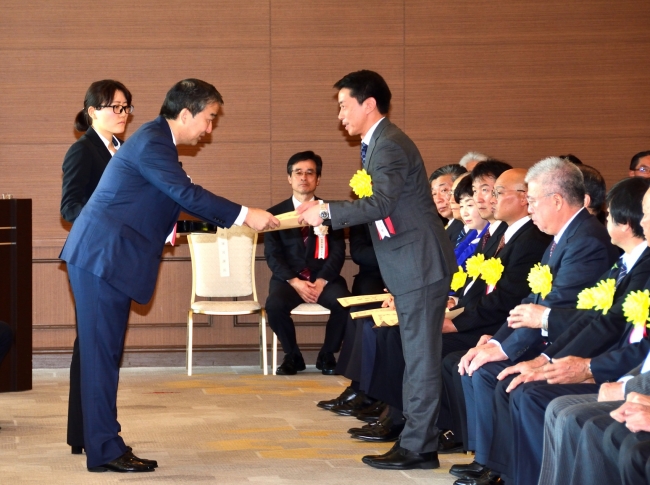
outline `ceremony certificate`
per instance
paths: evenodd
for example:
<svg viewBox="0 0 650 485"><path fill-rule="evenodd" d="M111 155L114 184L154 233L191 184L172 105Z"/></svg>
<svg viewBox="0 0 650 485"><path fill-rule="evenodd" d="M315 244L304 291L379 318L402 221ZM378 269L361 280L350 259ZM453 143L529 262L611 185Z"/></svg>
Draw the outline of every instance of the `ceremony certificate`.
<svg viewBox="0 0 650 485"><path fill-rule="evenodd" d="M362 305L370 303L378 302L382 302L390 297L390 293L381 293L383 294L367 295L353 296L349 297L337 298L338 302L340 303L342 307L348 307L358 305Z"/></svg>
<svg viewBox="0 0 650 485"><path fill-rule="evenodd" d="M280 221L280 226L274 229L269 229L261 232L267 232L281 230L296 228L305 226L309 226L306 223L302 224L298 223L298 219L299 217L296 211L292 211L274 216Z"/></svg>
<svg viewBox="0 0 650 485"><path fill-rule="evenodd" d="M396 313L394 309L386 308L378 308L376 309L367 310L363 311L351 312L350 315L352 319L355 319L367 317L374 317L374 315L388 314L392 313Z"/></svg>

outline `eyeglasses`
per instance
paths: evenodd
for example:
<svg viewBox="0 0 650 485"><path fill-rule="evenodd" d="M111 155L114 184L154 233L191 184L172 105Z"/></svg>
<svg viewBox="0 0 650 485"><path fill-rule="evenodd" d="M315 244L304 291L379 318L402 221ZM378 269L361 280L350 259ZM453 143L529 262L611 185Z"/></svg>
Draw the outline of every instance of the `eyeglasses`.
<svg viewBox="0 0 650 485"><path fill-rule="evenodd" d="M309 169L304 171L300 169L296 169L291 172L293 176L300 177L304 176L308 177L312 177L316 175L316 171Z"/></svg>
<svg viewBox="0 0 650 485"><path fill-rule="evenodd" d="M532 198L527 196L526 199L528 203L529 206L531 206L535 207L541 199L548 197L555 194L556 193L547 193L540 197L536 199L537 198Z"/></svg>
<svg viewBox="0 0 650 485"><path fill-rule="evenodd" d="M633 171L638 172L640 172L644 174L650 174L650 167L646 166L640 166Z"/></svg>
<svg viewBox="0 0 650 485"><path fill-rule="evenodd" d="M495 188L492 192L493 198L497 199L501 196L506 192L513 191L524 193L526 193L526 191L521 189L502 189L498 192Z"/></svg>
<svg viewBox="0 0 650 485"><path fill-rule="evenodd" d="M125 113L130 114L134 111L134 106L132 105L128 106L116 105L105 105L103 106L99 106L95 109L100 110L104 108L112 108L113 112L116 114L120 114L123 112L127 112Z"/></svg>

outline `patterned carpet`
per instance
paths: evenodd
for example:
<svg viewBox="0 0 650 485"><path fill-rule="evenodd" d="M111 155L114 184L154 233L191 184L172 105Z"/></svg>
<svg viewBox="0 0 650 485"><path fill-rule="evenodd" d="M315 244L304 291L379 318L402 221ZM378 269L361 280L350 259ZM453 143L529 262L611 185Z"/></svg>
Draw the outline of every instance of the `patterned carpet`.
<svg viewBox="0 0 650 485"><path fill-rule="evenodd" d="M451 464L472 461L465 455L441 455L441 469L430 471L419 470L406 472L375 470L361 463L362 455L386 452L393 444L373 444L351 439L346 430L363 424L354 418L337 416L314 406L317 401L336 397L348 383L341 377L324 376L312 367L297 376L264 376L254 367L198 367L191 378L181 368L127 368L122 370L118 403L122 435L138 456L158 460L160 467L155 472L142 474L88 473L85 467L85 456L72 455L65 443L68 393L68 371L60 369L34 370L34 391L0 394L0 483L107 484L128 482L189 484L198 483L243 484L452 484L454 479L447 472Z"/></svg>

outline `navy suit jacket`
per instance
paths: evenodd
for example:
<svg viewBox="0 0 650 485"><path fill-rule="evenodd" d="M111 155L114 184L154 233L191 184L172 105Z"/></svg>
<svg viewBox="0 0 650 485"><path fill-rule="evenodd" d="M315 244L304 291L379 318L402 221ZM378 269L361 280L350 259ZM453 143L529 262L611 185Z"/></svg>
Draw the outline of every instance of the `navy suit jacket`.
<svg viewBox="0 0 650 485"><path fill-rule="evenodd" d="M541 263L549 265L553 279L551 292L543 299L532 293L520 303L536 303L549 307L566 308L575 307L578 293L584 289L594 285L598 279L619 258L619 251L610 243L610 237L606 229L594 216L590 215L586 209L582 209L565 230L550 258L550 245L544 254ZM510 360L514 361L524 354L528 349L537 346L541 348L545 341L539 329L523 328L511 329L505 322L493 338L500 342L504 351ZM567 327L561 324L564 328L557 333L560 334Z"/></svg>
<svg viewBox="0 0 650 485"><path fill-rule="evenodd" d="M211 193L200 186L193 184L178 162L178 154L168 122L162 116L140 127L111 159L96 189L76 220L60 255L61 259L101 278L140 304L150 300L154 290L162 251L166 238L172 230L181 210L221 227L230 227L239 215L241 206Z"/></svg>
<svg viewBox="0 0 650 485"><path fill-rule="evenodd" d="M455 246L457 242L458 237L464 227L464 223L457 219L453 219L451 223L445 228L445 232L446 232L453 246Z"/></svg>
<svg viewBox="0 0 650 485"><path fill-rule="evenodd" d="M265 234L264 243L264 254L274 279L286 281L299 276L300 271L308 267L311 272L311 282L320 277L330 282L339 276L345 260L345 242L343 230L334 230L330 227L327 237L328 241L328 258L320 259L314 257L317 238L312 227L309 227L309 234L306 246L303 239L301 228L297 228L278 231L272 231ZM291 197L269 209L270 214L277 215L295 210Z"/></svg>
<svg viewBox="0 0 650 485"><path fill-rule="evenodd" d="M549 315L549 338L553 343L544 350L545 354L553 359L571 355L586 358L593 357L613 348L619 348L627 344L633 326L626 322L622 307L627 296L630 292L649 288L648 283L650 276L650 248L646 248L638 260L617 286L614 296L614 301L607 314L603 315L602 311L570 309L553 309ZM556 322L568 325L568 329L559 336L554 338L550 331ZM610 278L609 271L601 279Z"/></svg>
<svg viewBox="0 0 650 485"><path fill-rule="evenodd" d="M497 256L501 261L504 267L503 273L494 290L486 295L486 283L481 279L475 282L459 300L458 306L465 308L464 312L456 317L453 322L459 332L475 332L478 337L484 334L489 334L497 330L512 308L518 304L527 293L527 276L531 268L540 261L549 242L551 237L543 233L534 225L532 221L528 221L513 235ZM494 256L493 252L486 254L487 258ZM505 223L501 224L506 227Z"/></svg>

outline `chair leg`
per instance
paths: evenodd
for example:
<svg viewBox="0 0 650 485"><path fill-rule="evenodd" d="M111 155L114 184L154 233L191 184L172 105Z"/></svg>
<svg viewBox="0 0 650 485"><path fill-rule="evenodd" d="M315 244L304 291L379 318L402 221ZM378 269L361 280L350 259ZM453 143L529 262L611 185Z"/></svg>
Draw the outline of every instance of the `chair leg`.
<svg viewBox="0 0 650 485"><path fill-rule="evenodd" d="M261 344L260 348L261 356L261 363L263 370L263 375L268 375L267 348L266 322L266 316L265 311L263 308L260 313L260 332Z"/></svg>
<svg viewBox="0 0 650 485"><path fill-rule="evenodd" d="M272 375L276 375L277 363L277 336L274 332L273 335L272 348L273 346L272 353Z"/></svg>
<svg viewBox="0 0 650 485"><path fill-rule="evenodd" d="M186 367L188 372L188 376L192 376L192 355L193 333L193 313L191 309L188 314L187 344L186 359Z"/></svg>

